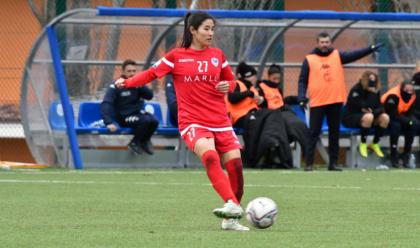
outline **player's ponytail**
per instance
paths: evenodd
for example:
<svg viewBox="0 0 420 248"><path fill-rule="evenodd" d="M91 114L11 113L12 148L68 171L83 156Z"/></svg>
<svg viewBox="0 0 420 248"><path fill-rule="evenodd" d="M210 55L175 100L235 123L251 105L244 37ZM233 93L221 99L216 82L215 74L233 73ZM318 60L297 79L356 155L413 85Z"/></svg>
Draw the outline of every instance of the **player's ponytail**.
<svg viewBox="0 0 420 248"><path fill-rule="evenodd" d="M189 48L192 45L193 37L189 27L193 27L193 29L198 30L199 27L205 20L210 19L215 23L215 19L210 15L205 12L198 11L198 12L191 13L191 12L187 13L184 19L184 28L183 39L181 45L181 47L185 48Z"/></svg>

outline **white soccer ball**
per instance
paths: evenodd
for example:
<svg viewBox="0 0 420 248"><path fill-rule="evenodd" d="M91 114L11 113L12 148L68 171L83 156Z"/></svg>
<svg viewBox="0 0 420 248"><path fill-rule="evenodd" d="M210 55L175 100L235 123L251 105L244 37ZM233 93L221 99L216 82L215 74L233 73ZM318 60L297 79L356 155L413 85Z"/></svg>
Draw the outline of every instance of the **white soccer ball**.
<svg viewBox="0 0 420 248"><path fill-rule="evenodd" d="M277 205L272 199L265 197L258 197L248 203L246 210L246 218L251 224L257 228L264 229L269 227L273 225L277 217L278 211Z"/></svg>

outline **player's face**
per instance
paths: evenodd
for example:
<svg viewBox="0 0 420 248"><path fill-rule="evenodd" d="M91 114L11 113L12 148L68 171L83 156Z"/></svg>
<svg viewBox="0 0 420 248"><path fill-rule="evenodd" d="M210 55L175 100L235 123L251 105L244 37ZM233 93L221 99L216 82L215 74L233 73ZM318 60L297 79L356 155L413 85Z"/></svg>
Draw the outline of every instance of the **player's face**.
<svg viewBox="0 0 420 248"><path fill-rule="evenodd" d="M132 65L127 65L124 69L122 73L126 78L130 78L134 76L135 75L137 70L136 66Z"/></svg>
<svg viewBox="0 0 420 248"><path fill-rule="evenodd" d="M270 77L269 78L268 77L269 81L279 84L277 83L280 83L281 77L280 73L274 73L268 76Z"/></svg>
<svg viewBox="0 0 420 248"><path fill-rule="evenodd" d="M202 47L205 47L210 46L214 37L214 33L215 27L214 21L211 19L206 19L198 28L197 30L191 28L191 32L193 37L193 42Z"/></svg>
<svg viewBox="0 0 420 248"><path fill-rule="evenodd" d="M317 42L317 46L322 52L326 52L330 49L332 44L331 39L330 37L320 37Z"/></svg>

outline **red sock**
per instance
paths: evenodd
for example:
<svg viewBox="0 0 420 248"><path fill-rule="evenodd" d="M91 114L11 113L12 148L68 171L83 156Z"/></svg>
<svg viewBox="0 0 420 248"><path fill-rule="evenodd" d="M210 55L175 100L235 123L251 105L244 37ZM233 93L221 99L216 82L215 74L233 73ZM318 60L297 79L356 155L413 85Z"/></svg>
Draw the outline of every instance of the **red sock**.
<svg viewBox="0 0 420 248"><path fill-rule="evenodd" d="M244 183L242 169L242 162L241 158L236 158L226 161L224 165L228 173L229 178L232 189L238 201L240 202L243 194L244 189L243 191Z"/></svg>
<svg viewBox="0 0 420 248"><path fill-rule="evenodd" d="M218 154L215 150L209 150L203 154L201 159L203 163L207 173L208 177L211 182L213 187L225 202L230 199L236 203L239 204L239 203L234 194L231 187L229 180L227 176L224 172L221 166L220 162L220 158Z"/></svg>

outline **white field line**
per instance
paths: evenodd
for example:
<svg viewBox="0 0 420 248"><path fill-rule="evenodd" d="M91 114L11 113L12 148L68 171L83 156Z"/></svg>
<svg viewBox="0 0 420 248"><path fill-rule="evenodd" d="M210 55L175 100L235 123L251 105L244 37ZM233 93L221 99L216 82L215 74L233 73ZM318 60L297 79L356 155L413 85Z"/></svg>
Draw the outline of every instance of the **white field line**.
<svg viewBox="0 0 420 248"><path fill-rule="evenodd" d="M28 174L51 175L61 175L76 174L80 175L84 174L111 175L124 175L128 174L139 175L166 174L177 174L181 173L190 174L203 174L205 173L203 169L184 169L164 170L166 169L158 170L149 170L145 169L131 170L108 170L104 171L98 170L74 170L52 171L44 171L41 169L13 169L11 170L4 170L5 173L10 174ZM271 171L265 170L248 170L244 169L244 174L265 174L268 172L275 174L305 174L309 176L313 174L317 174L321 173L335 175L338 173L336 172L331 172L323 170L308 172L301 171L297 170L275 170ZM390 173L413 174L420 173L420 170L389 170L387 171L379 171L376 173ZM347 173L358 173L363 174L367 172L375 172L375 170L361 171L363 170L349 170L347 171L340 172L340 174ZM0 176L2 171L0 167Z"/></svg>
<svg viewBox="0 0 420 248"><path fill-rule="evenodd" d="M181 168L177 169L150 169L116 170L108 169L110 170L98 170L94 169L78 170L71 170L49 171L45 171L42 169L22 169L2 170L0 169L0 176L2 171L3 171L8 174L28 174L51 175L86 174L109 175L120 175L131 174L135 175L170 174L177 174L181 173L190 174L201 174L205 173L204 169L200 168L192 169L185 169ZM268 172L275 174L305 174L309 176L315 174L323 173L325 174L336 175L338 172L331 172L324 170L319 170L310 172L306 172L301 170L252 170L244 169L244 174L265 174ZM352 169L348 170L345 170L339 174L352 173L358 173L363 174L367 172L387 173L408 174L413 174L420 173L420 170L398 170L400 169L392 170L381 171L358 169Z"/></svg>
<svg viewBox="0 0 420 248"><path fill-rule="evenodd" d="M0 179L0 183L32 184L78 184L82 185L85 184L91 185L95 184L104 185L135 185L158 186L202 186L209 187L212 185L208 183L203 184L197 183L173 182L164 183L160 182L132 182L110 181L101 181L83 180L79 181L71 180L37 180L15 179ZM279 188L302 189L328 189L351 190L361 190L363 187L355 186L342 186L338 185L334 186L307 185L299 185L265 184L245 184L245 188ZM398 191L420 191L420 187L410 187L406 188L398 187L394 187L389 190Z"/></svg>
<svg viewBox="0 0 420 248"><path fill-rule="evenodd" d="M14 179L0 179L0 183L5 183L28 184L89 184L112 185L140 185L163 186L204 186L208 187L212 185L208 183L204 184L194 183L179 183L175 182L171 183L151 182L129 182L107 181L91 181L85 180L81 181L67 180L36 180ZM267 185L263 184L246 184L245 187L265 188L290 188L313 189L335 189L354 190L358 190L362 187L344 186L325 186L303 185L276 185L270 184Z"/></svg>

